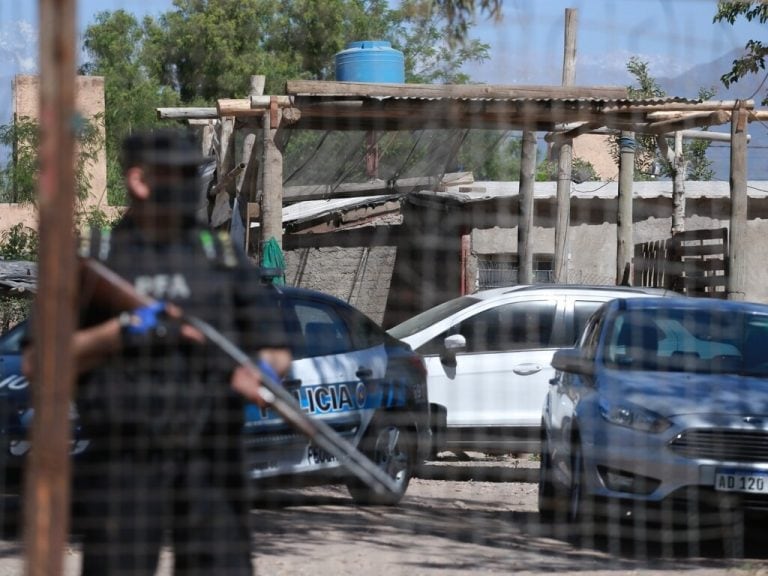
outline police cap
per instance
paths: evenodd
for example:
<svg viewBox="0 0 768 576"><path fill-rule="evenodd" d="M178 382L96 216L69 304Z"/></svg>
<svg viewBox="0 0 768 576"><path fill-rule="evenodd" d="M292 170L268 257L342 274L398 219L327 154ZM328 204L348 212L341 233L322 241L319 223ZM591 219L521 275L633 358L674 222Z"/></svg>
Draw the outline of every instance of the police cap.
<svg viewBox="0 0 768 576"><path fill-rule="evenodd" d="M123 169L143 165L178 167L195 167L211 160L200 153L198 145L191 133L168 129L162 129L149 132L136 133L129 136L123 141L122 156Z"/></svg>

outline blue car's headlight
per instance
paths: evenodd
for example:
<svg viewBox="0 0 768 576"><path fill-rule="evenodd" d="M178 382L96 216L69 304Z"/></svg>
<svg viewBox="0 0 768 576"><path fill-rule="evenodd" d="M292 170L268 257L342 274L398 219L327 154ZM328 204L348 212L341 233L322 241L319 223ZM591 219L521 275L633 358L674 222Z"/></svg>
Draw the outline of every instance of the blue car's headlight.
<svg viewBox="0 0 768 576"><path fill-rule="evenodd" d="M633 404L624 401L618 402L614 402L604 398L600 398L599 403L599 408L601 416L610 423L640 431L652 433L659 433L669 428L672 424L669 420L654 412Z"/></svg>

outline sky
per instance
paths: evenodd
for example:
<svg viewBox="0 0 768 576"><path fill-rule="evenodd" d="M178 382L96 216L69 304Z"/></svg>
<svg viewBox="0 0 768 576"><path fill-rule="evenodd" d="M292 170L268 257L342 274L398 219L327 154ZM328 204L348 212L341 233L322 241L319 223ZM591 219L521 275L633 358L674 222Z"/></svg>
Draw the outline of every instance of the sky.
<svg viewBox="0 0 768 576"><path fill-rule="evenodd" d="M501 21L495 22L482 14L478 15L473 36L491 44L491 59L483 65L470 70L474 80L499 83L559 83L562 65L564 12L567 6L578 10L578 47L576 84L593 84L616 78L626 78L625 65L630 56L637 55L650 63L652 73L658 77L675 76L695 65L711 61L736 48L742 48L748 39L767 36L758 24L741 21L735 26L712 23L718 0L503 0ZM37 2L29 0L0 0L0 75L7 77L14 74L35 71L37 63ZM99 11L124 9L137 15L156 15L172 7L172 0L79 0L78 5L78 30L83 31Z"/></svg>
<svg viewBox="0 0 768 576"><path fill-rule="evenodd" d="M750 38L767 40L766 27L740 19L734 27L726 23L712 24L718 0L503 0L501 20L495 21L483 14L477 15L471 36L491 45L491 59L467 70L475 81L499 84L560 84L562 72L564 12L566 8L577 8L578 15L576 85L628 85L632 80L626 70L626 63L632 55L648 62L652 76L659 78L679 76L694 67L709 63L743 46ZM7 123L11 116L11 81L14 74L37 72L37 2L32 0L0 0L0 124ZM172 0L79 0L78 5L77 26L81 33L100 11L124 9L139 17L158 14L172 8ZM748 98L754 90L754 85L737 86L728 97ZM718 69L712 77L716 80L726 69ZM695 93L684 93L676 96L695 97Z"/></svg>

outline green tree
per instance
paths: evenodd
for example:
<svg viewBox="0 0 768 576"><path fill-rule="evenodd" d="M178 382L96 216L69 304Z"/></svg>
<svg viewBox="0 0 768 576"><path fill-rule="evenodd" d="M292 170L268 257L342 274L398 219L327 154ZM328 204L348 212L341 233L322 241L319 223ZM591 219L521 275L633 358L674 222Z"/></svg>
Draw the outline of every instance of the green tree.
<svg viewBox="0 0 768 576"><path fill-rule="evenodd" d="M476 12L485 13L494 18L501 19L501 12L502 0L416 0L420 10L435 11L444 15L448 22L449 41L452 43L464 41L473 22Z"/></svg>
<svg viewBox="0 0 768 576"><path fill-rule="evenodd" d="M153 75L156 71L148 63L153 63L155 55L145 44L145 39L156 32L150 19L141 25L134 16L122 10L112 12L102 12L96 15L95 22L86 29L83 46L89 59L81 68L80 73L105 76L105 114L108 203L113 204L125 204L125 195L119 163L120 148L123 137L136 129L147 128L157 124L155 108L175 105L180 102L178 95L172 88L165 86Z"/></svg>
<svg viewBox="0 0 768 576"><path fill-rule="evenodd" d="M419 0L405 0L394 10L387 0L330 0L320 3L310 0L174 0L173 8L156 18L145 18L141 23L123 10L100 13L85 32L84 45L89 60L82 68L83 73L104 75L106 79L108 186L110 204L122 203L124 196L119 161L120 142L131 130L156 125L155 107L176 105L211 105L219 98L248 96L250 75L265 72L267 81L265 92L273 94L282 93L287 79L328 79L333 77L334 54L345 47L350 40L387 39L404 53L407 82L466 82L470 78L460 70L465 63L487 60L489 45L475 40L459 43L453 49L448 45L449 23L442 12L421 10ZM290 158L303 156L297 146L313 146L317 138L294 138L285 154ZM393 159L405 151L392 143L387 152ZM287 160L288 173L293 169Z"/></svg>
<svg viewBox="0 0 768 576"><path fill-rule="evenodd" d="M655 136L640 134L636 137L637 147L635 153L635 179L640 180L651 180L657 175L667 178L672 177L674 173L674 167L659 152ZM666 93L651 74L648 63L637 57L632 57L627 64L627 69L634 77L637 84L628 86L628 97L633 98L665 98ZM694 180L711 180L715 173L711 168L712 162L706 155L711 143L702 139L694 139L683 144L683 153L687 161L687 179ZM697 97L702 100L708 100L716 94L714 88L700 88ZM611 142L611 154L618 165L619 156L618 137ZM674 144L669 142L670 147Z"/></svg>
<svg viewBox="0 0 768 576"><path fill-rule="evenodd" d="M581 158L575 157L572 162L571 180L577 184L582 182L599 180L597 173L593 165L589 162ZM558 177L559 166L557 161L545 160L537 166L536 175L536 181L556 181Z"/></svg>
<svg viewBox="0 0 768 576"><path fill-rule="evenodd" d="M508 131L478 130L470 130L467 134L459 149L456 170L472 172L475 179L481 181L519 181L520 169L520 162L521 140L519 136L514 135Z"/></svg>
<svg viewBox="0 0 768 576"><path fill-rule="evenodd" d="M36 201L37 187L39 132L39 124L29 117L21 117L9 124L0 126L0 144L12 149L13 153L4 166L0 166L0 202L13 203L27 203ZM96 161L97 156L103 145L100 126L103 118L97 117L92 121L77 119L77 135L78 151L75 166L76 194L78 199L82 201L86 198L90 190L89 165Z"/></svg>
<svg viewBox="0 0 768 576"><path fill-rule="evenodd" d="M765 69L765 61L768 54L768 45L759 40L750 39L745 46L745 53L734 61L731 69L720 78L726 89L746 76L752 74L756 74ZM764 1L740 1L720 1L713 22L720 22L725 21L733 26L737 19L743 17L749 21L757 21L761 24L768 22L768 4ZM762 105L768 105L768 94L762 101Z"/></svg>

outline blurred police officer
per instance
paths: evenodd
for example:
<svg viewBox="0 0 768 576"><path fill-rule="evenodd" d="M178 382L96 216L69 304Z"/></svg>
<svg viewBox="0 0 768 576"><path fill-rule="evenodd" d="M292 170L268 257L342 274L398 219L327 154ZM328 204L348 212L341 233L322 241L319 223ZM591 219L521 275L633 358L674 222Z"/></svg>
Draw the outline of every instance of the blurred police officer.
<svg viewBox="0 0 768 576"><path fill-rule="evenodd" d="M83 460L76 465L74 530L83 537L83 572L86 576L154 574L164 537L170 534L176 574L252 574L251 537L248 525L249 501L241 445L244 399L259 403L260 377L254 371L232 365L226 357L207 344L200 333L175 319L177 309L204 319L280 375L288 370L291 359L288 343L271 289L260 284L257 272L227 238L207 229L196 218L202 201L199 169L203 159L191 138L169 130L131 136L124 142L123 169L131 206L115 229L95 231L83 236L80 255L98 259L133 284L136 290L157 300L158 304L120 313L83 285L80 329L75 336L75 348L81 374L76 404L91 444Z"/></svg>

